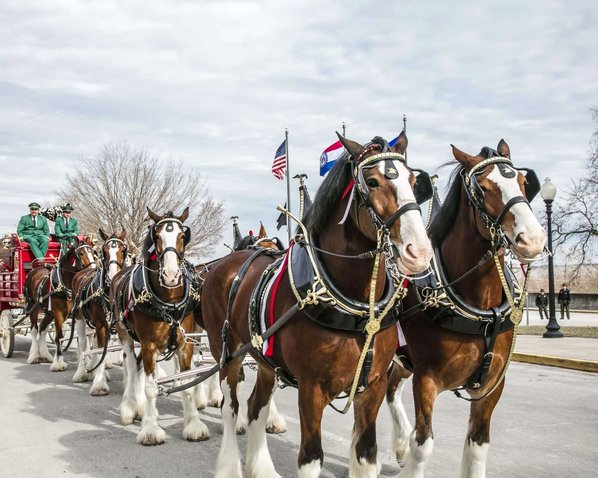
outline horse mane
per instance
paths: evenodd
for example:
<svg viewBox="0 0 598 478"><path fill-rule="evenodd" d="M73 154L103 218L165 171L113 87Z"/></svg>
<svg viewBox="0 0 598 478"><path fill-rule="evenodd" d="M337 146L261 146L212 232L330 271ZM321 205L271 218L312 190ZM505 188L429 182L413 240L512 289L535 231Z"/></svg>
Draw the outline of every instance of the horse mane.
<svg viewBox="0 0 598 478"><path fill-rule="evenodd" d="M69 265L73 258L74 253L77 247L82 244L83 241L76 240L78 241L76 242L78 243L69 245L65 252L60 258L58 262L59 265Z"/></svg>
<svg viewBox="0 0 598 478"><path fill-rule="evenodd" d="M243 250L254 244L256 241L254 237L250 235L248 235L241 239L238 245L235 249L236 250Z"/></svg>
<svg viewBox="0 0 598 478"><path fill-rule="evenodd" d="M153 225L148 227L148 230L145 237L143 242L142 253L143 262L147 265L150 261L150 258L153 252L150 253L149 251L153 244L154 244L151 233Z"/></svg>
<svg viewBox="0 0 598 478"><path fill-rule="evenodd" d="M330 222L332 214L334 214L336 207L341 200L342 194L347 187L352 177L349 161L350 155L345 151L336 161L334 165L324 179L317 192L312 204L305 213L305 225L310 232L315 235L319 235Z"/></svg>
<svg viewBox="0 0 598 478"><path fill-rule="evenodd" d="M459 209L461 193L461 173L465 168L460 164L451 172L447 195L439 210L433 218L427 229L433 246L437 248L446 236L453 226ZM445 164L445 165L453 163L451 162Z"/></svg>

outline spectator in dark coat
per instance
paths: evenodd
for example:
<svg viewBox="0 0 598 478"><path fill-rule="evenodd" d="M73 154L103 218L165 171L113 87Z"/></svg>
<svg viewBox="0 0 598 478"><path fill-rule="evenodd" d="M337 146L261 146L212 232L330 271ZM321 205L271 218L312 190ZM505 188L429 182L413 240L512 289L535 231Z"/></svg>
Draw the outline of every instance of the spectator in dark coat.
<svg viewBox="0 0 598 478"><path fill-rule="evenodd" d="M561 289L558 294L558 301L560 305L560 311L561 315L560 319L563 320L566 311L567 319L570 320L570 316L569 307L571 300L571 295L567 283L563 283Z"/></svg>
<svg viewBox="0 0 598 478"><path fill-rule="evenodd" d="M547 307L548 303L548 297L545 292L544 289L541 289L535 300L535 303L538 308L541 321L544 317L548 319Z"/></svg>

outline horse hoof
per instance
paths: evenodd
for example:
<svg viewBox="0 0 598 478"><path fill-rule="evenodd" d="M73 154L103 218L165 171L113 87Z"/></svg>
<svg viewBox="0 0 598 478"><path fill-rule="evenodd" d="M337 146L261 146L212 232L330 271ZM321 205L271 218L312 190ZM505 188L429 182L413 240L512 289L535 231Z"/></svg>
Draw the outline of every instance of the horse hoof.
<svg viewBox="0 0 598 478"><path fill-rule="evenodd" d="M90 389L89 394L92 396L104 396L109 394L109 389L107 388L100 388L96 389Z"/></svg>
<svg viewBox="0 0 598 478"><path fill-rule="evenodd" d="M141 444L145 446L154 446L164 444L166 435L164 430L160 428L157 424L155 424L146 427L140 431L137 437L137 443Z"/></svg>
<svg viewBox="0 0 598 478"><path fill-rule="evenodd" d="M89 377L87 373L82 373L84 374L75 374L72 381L74 382L72 383L83 383L89 381Z"/></svg>
<svg viewBox="0 0 598 478"><path fill-rule="evenodd" d="M278 434L285 433L286 431L286 425L285 427L274 425L276 424L271 424L266 427L266 432L270 434Z"/></svg>
<svg viewBox="0 0 598 478"><path fill-rule="evenodd" d="M210 437L209 431L206 425L202 423L199 419L190 423L184 428L183 433L183 438L188 441L195 442L207 441Z"/></svg>
<svg viewBox="0 0 598 478"><path fill-rule="evenodd" d="M245 435L247 430L245 426L240 426L236 428L236 435Z"/></svg>

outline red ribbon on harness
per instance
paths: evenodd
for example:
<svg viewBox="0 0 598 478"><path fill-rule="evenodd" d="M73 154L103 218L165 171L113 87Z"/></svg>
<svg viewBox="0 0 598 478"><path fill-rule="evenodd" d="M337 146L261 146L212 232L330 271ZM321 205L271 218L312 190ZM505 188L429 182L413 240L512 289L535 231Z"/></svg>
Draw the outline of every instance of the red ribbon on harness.
<svg viewBox="0 0 598 478"><path fill-rule="evenodd" d="M276 296L278 289L280 283L284 274L290 252L290 247L285 257L282 265L281 270L274 284L273 283L272 291L270 297L270 326L274 325L274 309ZM269 338L265 356L273 356L274 335Z"/></svg>
<svg viewBox="0 0 598 478"><path fill-rule="evenodd" d="M351 190L355 183L355 181L356 180L352 179L351 180L346 188L343 193L342 196L341 200L344 200L347 195Z"/></svg>

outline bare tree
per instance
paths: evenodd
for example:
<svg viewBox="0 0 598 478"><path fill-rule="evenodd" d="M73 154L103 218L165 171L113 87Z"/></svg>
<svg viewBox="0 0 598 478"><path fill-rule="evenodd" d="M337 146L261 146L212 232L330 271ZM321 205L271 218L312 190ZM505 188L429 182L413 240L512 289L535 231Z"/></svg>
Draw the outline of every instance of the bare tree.
<svg viewBox="0 0 598 478"><path fill-rule="evenodd" d="M590 150L583 175L573 182L566 194L565 204L555 214L554 220L556 240L556 247L562 248L566 253L569 259L573 260L576 264L571 274L572 278L578 275L583 265L590 265L595 257L598 247L598 128L595 129L590 141ZM592 114L594 121L598 123L598 108L592 108Z"/></svg>
<svg viewBox="0 0 598 478"><path fill-rule="evenodd" d="M192 237L187 249L188 254L198 258L210 254L221 237L224 224L222 203L213 199L209 194L205 181L198 172L186 169L181 162L163 161L159 156L144 149L135 149L125 143L105 144L94 156L82 158L79 168L67 177L65 187L58 192L60 199L71 203L80 222L82 231L96 234L100 226L106 231L120 232L123 228L127 230L127 239L138 248L145 236L149 222L146 206L160 214L170 211L179 214L185 207L190 206L190 215L186 223L191 229Z"/></svg>

